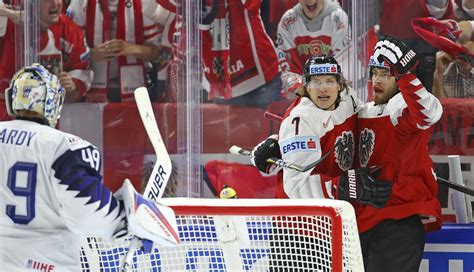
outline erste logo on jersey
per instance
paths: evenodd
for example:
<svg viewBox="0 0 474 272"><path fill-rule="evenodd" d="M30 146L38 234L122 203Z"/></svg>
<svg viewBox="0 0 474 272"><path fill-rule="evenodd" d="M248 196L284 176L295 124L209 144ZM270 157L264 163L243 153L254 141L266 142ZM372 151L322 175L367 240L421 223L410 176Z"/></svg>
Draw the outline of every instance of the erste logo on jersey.
<svg viewBox="0 0 474 272"><path fill-rule="evenodd" d="M337 65L335 64L311 64L309 68L309 74L313 75L322 74L337 74Z"/></svg>
<svg viewBox="0 0 474 272"><path fill-rule="evenodd" d="M317 136L306 136L304 137L294 137L285 141L282 142L280 146L281 146L280 150L282 154L288 154L294 152L313 152L319 149L320 148L319 139Z"/></svg>

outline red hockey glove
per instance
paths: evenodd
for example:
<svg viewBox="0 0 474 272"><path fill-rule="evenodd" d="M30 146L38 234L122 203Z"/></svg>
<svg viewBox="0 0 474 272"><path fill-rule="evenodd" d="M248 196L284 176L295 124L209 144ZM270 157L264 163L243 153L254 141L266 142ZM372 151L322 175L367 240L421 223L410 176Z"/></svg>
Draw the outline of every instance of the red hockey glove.
<svg viewBox="0 0 474 272"><path fill-rule="evenodd" d="M381 208L385 207L392 190L392 186L390 182L376 179L377 174L371 172L371 170L367 168L361 168L348 170L339 177L338 192L338 199L351 202L354 201L364 204L370 205L376 208Z"/></svg>

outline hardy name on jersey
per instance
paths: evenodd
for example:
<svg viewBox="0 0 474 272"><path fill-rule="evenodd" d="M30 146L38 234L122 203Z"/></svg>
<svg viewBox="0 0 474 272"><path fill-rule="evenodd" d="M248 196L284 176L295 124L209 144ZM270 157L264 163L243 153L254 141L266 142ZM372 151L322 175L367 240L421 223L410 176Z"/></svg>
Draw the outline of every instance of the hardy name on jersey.
<svg viewBox="0 0 474 272"><path fill-rule="evenodd" d="M24 145L29 146L32 138L36 135L36 132L35 132L20 130L3 128L5 129L1 130L0 131L0 143L6 144L19 145Z"/></svg>

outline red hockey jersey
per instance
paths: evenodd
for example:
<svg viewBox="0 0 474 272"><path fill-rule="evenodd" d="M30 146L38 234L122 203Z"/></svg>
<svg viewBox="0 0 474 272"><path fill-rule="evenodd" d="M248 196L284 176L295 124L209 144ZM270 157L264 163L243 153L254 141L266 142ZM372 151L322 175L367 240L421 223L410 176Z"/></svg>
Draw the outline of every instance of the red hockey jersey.
<svg viewBox="0 0 474 272"><path fill-rule="evenodd" d="M372 102L363 107L358 116L359 144L359 163L361 167L380 166L382 171L378 179L391 181L393 185L392 194L385 208L377 209L367 205L360 205L354 204L360 233L366 231L385 219L401 219L416 214L427 217L436 223L428 228L432 229L439 228L441 223L440 219L441 213L440 204L437 198L437 182L432 166L432 161L428 154L428 143L430 136L430 129L440 118L442 114L442 107L438 99L428 92L413 74L403 76L397 83L401 92L392 97L387 104L376 105Z"/></svg>
<svg viewBox="0 0 474 272"><path fill-rule="evenodd" d="M62 71L68 72L72 77L78 88L80 96L83 96L90 87L93 73L89 68L90 49L86 44L82 30L68 18L64 14L60 14L59 22L50 26L48 30L40 32L40 44L39 57L40 63L53 73L57 75ZM4 35L0 37L0 41L4 44L1 48L0 73L0 92L2 95L9 83L11 78L16 71L15 62L15 50L19 50L15 43L15 24L9 19L5 25L0 27L7 27Z"/></svg>

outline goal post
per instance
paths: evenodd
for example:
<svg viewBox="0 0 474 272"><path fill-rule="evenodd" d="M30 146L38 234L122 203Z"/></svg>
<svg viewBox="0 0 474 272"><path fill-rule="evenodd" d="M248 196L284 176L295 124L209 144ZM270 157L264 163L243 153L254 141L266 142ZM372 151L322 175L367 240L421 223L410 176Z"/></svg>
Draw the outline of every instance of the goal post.
<svg viewBox="0 0 474 272"><path fill-rule="evenodd" d="M149 255L137 250L133 258L133 271L363 271L363 263L354 211L350 204L343 201L324 199L209 199L184 198L165 198L158 201L174 209L177 217L178 229L181 242L178 246L157 246ZM123 259L128 250L129 239L107 244L99 238L88 238L82 242L81 263L84 271L120 271Z"/></svg>

